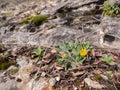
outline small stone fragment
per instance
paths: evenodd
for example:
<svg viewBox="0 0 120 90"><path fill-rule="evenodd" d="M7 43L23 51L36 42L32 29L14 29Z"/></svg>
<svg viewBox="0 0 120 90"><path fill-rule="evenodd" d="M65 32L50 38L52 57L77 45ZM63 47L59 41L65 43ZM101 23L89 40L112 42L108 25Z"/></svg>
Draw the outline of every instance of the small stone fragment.
<svg viewBox="0 0 120 90"><path fill-rule="evenodd" d="M85 78L84 80L86 84L90 87L100 89L104 88L105 86L98 83L99 82L94 81L89 78Z"/></svg>
<svg viewBox="0 0 120 90"><path fill-rule="evenodd" d="M50 86L54 86L56 83L56 79L55 78L51 78L49 81Z"/></svg>
<svg viewBox="0 0 120 90"><path fill-rule="evenodd" d="M60 76L56 76L58 77L55 77L56 81L60 81Z"/></svg>
<svg viewBox="0 0 120 90"><path fill-rule="evenodd" d="M108 77L102 74L100 75L104 80L108 80Z"/></svg>

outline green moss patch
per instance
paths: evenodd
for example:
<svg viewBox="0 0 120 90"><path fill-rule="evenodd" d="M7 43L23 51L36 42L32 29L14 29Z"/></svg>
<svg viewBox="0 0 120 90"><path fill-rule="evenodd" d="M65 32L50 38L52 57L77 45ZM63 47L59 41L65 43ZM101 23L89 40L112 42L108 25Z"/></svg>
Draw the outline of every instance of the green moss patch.
<svg viewBox="0 0 120 90"><path fill-rule="evenodd" d="M0 50L2 50L2 46L3 47L1 42L0 45Z"/></svg>
<svg viewBox="0 0 120 90"><path fill-rule="evenodd" d="M1 55L0 58L0 70L4 70L8 68L10 66L15 64L15 61L9 61L8 55Z"/></svg>
<svg viewBox="0 0 120 90"><path fill-rule="evenodd" d="M14 74L18 72L20 70L17 68L12 69L10 70L10 74L14 75Z"/></svg>
<svg viewBox="0 0 120 90"><path fill-rule="evenodd" d="M28 16L30 17L27 17L19 22L21 24L26 24L30 22L31 22L32 16Z"/></svg>
<svg viewBox="0 0 120 90"><path fill-rule="evenodd" d="M0 63L3 62L5 62L6 58L5 56L0 56Z"/></svg>
<svg viewBox="0 0 120 90"><path fill-rule="evenodd" d="M16 63L12 62L3 62L5 63L0 63L0 70L5 70L10 66Z"/></svg>
<svg viewBox="0 0 120 90"><path fill-rule="evenodd" d="M102 77L98 74L94 76L94 80L99 81L101 78Z"/></svg>
<svg viewBox="0 0 120 90"><path fill-rule="evenodd" d="M38 25L39 25L47 21L48 21L47 16L43 15L37 15L33 17L31 22L33 23L31 24Z"/></svg>
<svg viewBox="0 0 120 90"><path fill-rule="evenodd" d="M31 24L38 26L36 25L40 25L45 22L48 21L48 17L45 15L39 14L41 15L30 16L20 21L20 24L24 24L25 22L25 24L29 23L33 23Z"/></svg>

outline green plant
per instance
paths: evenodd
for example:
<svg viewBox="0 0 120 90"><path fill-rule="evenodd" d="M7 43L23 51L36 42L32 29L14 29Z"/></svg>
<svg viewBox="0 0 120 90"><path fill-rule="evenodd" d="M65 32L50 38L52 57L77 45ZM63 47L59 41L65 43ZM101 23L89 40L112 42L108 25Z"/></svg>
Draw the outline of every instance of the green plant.
<svg viewBox="0 0 120 90"><path fill-rule="evenodd" d="M39 14L41 15L30 16L24 19L19 22L20 24L24 24L25 22L25 24L29 23L33 23L31 24L38 26L36 25L40 25L45 22L49 20L48 19L46 15Z"/></svg>
<svg viewBox="0 0 120 90"><path fill-rule="evenodd" d="M60 44L58 50L59 55L58 56L58 63L62 65L64 65L65 69L67 69L69 67L73 67L73 68L77 66L78 63L83 63L86 59L86 58L88 51L90 51L92 48L88 42L78 43L66 43L64 42Z"/></svg>
<svg viewBox="0 0 120 90"><path fill-rule="evenodd" d="M34 17L33 16L29 16L19 22L20 24L24 24L25 23L26 24L30 22L32 21L30 20Z"/></svg>
<svg viewBox="0 0 120 90"><path fill-rule="evenodd" d="M36 63L40 58L41 60L42 55L43 57L44 51L44 50L40 48L36 48L38 49L34 49L32 53L36 55L36 59L35 57Z"/></svg>
<svg viewBox="0 0 120 90"><path fill-rule="evenodd" d="M39 25L47 21L48 21L48 19L46 15L38 15L34 16L31 20L32 24L37 25Z"/></svg>
<svg viewBox="0 0 120 90"><path fill-rule="evenodd" d="M114 3L106 1L104 3L104 14L110 16L115 16L120 13L120 7Z"/></svg>
<svg viewBox="0 0 120 90"><path fill-rule="evenodd" d="M112 58L112 56L109 56L105 54L102 55L103 61L105 61L107 64L111 65L115 65L116 63L111 60Z"/></svg>

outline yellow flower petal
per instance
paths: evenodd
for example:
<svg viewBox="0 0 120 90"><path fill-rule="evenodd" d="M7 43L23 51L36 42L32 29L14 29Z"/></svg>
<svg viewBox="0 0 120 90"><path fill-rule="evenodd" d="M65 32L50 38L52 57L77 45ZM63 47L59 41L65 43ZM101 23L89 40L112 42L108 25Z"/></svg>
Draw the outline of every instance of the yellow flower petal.
<svg viewBox="0 0 120 90"><path fill-rule="evenodd" d="M62 54L62 57L61 55L62 59L68 58L67 57L67 56L64 52L64 54Z"/></svg>
<svg viewBox="0 0 120 90"><path fill-rule="evenodd" d="M87 55L87 50L83 48L84 49L80 50L80 56L81 56L83 57Z"/></svg>

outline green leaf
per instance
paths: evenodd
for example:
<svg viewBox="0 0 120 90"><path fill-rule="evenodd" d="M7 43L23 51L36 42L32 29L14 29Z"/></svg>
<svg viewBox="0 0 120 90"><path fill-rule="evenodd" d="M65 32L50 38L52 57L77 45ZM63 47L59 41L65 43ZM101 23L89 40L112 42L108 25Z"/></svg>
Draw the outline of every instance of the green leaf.
<svg viewBox="0 0 120 90"><path fill-rule="evenodd" d="M75 68L76 67L76 63L72 62L71 64L72 68Z"/></svg>
<svg viewBox="0 0 120 90"><path fill-rule="evenodd" d="M112 61L108 63L110 64L108 65L115 65L116 63Z"/></svg>
<svg viewBox="0 0 120 90"><path fill-rule="evenodd" d="M75 55L76 55L80 52L78 50L74 49L72 49L72 53Z"/></svg>
<svg viewBox="0 0 120 90"><path fill-rule="evenodd" d="M103 61L104 61L108 64L111 65L115 65L116 63L111 60L112 58L112 56L108 56L105 54L102 55Z"/></svg>
<svg viewBox="0 0 120 90"><path fill-rule="evenodd" d="M67 51L68 49L67 44L65 43L61 43L59 46L60 49L64 51Z"/></svg>
<svg viewBox="0 0 120 90"><path fill-rule="evenodd" d="M38 62L40 58L38 56L37 58L36 56L35 61Z"/></svg>
<svg viewBox="0 0 120 90"><path fill-rule="evenodd" d="M40 48L36 48L38 49L34 49L32 53L36 55L36 58L35 58L37 62L43 55L43 50Z"/></svg>
<svg viewBox="0 0 120 90"><path fill-rule="evenodd" d="M42 51L42 49L34 49L32 53L36 54L37 56L41 55Z"/></svg>
<svg viewBox="0 0 120 90"><path fill-rule="evenodd" d="M75 61L78 62L80 61L80 57L78 56L76 56Z"/></svg>
<svg viewBox="0 0 120 90"><path fill-rule="evenodd" d="M86 59L86 57L82 57L80 61L82 64Z"/></svg>

